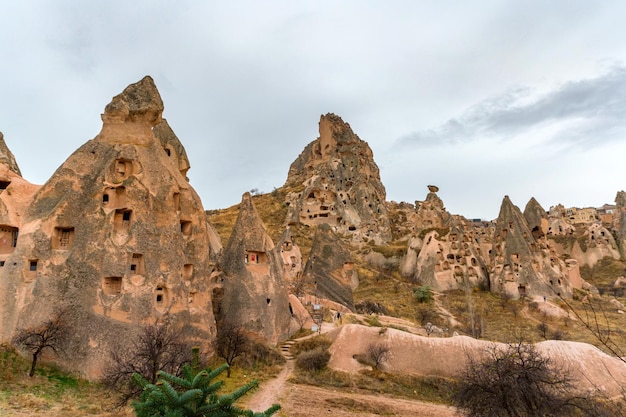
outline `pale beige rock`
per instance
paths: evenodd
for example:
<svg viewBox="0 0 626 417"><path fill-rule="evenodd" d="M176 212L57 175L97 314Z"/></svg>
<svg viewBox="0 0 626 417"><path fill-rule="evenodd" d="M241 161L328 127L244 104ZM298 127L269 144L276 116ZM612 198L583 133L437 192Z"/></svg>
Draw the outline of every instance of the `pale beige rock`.
<svg viewBox="0 0 626 417"><path fill-rule="evenodd" d="M386 191L380 179L379 170L373 159L373 154L366 142L362 141L340 117L330 113L320 117L319 127L320 137L309 144L292 164L284 188L288 190L298 189L287 194L286 202L290 205L287 217L288 224L303 224L311 226L328 223L337 233L350 236L355 243L364 243L372 240L379 244L389 241L391 236L389 222L385 205Z"/></svg>
<svg viewBox="0 0 626 417"><path fill-rule="evenodd" d="M224 293L221 301L219 322L242 328L261 341L275 345L289 336L291 316L289 310L289 301L282 259L275 247L252 201L250 193L245 193L242 198L239 215L219 265L225 274L223 284Z"/></svg>
<svg viewBox="0 0 626 417"><path fill-rule="evenodd" d="M0 269L0 285L6 301L0 306L2 316L1 339L7 341L18 328L31 326L48 317L54 307L71 306L75 311L73 345L66 366L91 378L99 376L111 350L121 348L136 337L142 324L167 319L180 326L206 350L215 334L211 292L213 288L208 225L201 201L179 170L177 163L169 158L151 128L161 120L162 102L151 78L147 77L129 87L107 106L103 117L104 125L99 135L78 149L37 192L27 210L15 249L6 259L5 267Z"/></svg>

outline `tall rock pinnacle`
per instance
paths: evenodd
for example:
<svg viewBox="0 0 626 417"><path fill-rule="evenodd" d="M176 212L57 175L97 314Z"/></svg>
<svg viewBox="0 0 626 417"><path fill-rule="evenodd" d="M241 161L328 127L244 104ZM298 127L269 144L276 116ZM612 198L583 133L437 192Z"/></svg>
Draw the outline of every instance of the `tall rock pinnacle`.
<svg viewBox="0 0 626 417"><path fill-rule="evenodd" d="M379 170L373 159L373 154L367 143L361 140L339 116L330 113L322 116L319 123L319 137L308 145L291 165L285 187L289 193L286 200L290 207L287 217L288 224L300 224L310 225L327 224L340 234L351 235L354 242L362 243L372 240L378 243L387 242L391 237L389 222L385 205L386 195L385 189L380 179Z"/></svg>

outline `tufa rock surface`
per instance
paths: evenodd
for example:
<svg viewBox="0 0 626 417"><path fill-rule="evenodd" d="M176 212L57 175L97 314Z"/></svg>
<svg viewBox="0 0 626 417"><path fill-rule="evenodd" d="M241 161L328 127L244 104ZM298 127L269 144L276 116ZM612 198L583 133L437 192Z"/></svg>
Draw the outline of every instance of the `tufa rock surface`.
<svg viewBox="0 0 626 417"><path fill-rule="evenodd" d="M282 258L276 249L252 201L250 193L245 193L242 198L239 214L235 226L224 251L220 266L225 275L223 281L223 292L220 303L218 321L222 324L227 324L245 329L248 333L261 340L274 345L288 338L291 316Z"/></svg>
<svg viewBox="0 0 626 417"><path fill-rule="evenodd" d="M2 132L0 132L0 164L4 165L11 171L21 177L21 173L19 167L13 154L5 143L4 136Z"/></svg>
<svg viewBox="0 0 626 417"><path fill-rule="evenodd" d="M339 116L331 113L321 116L319 124L319 138L309 144L291 165L284 188L289 192L286 199L289 209L287 216L288 224L303 224L311 226L327 223L334 231L343 235L350 235L354 243L363 243L372 240L378 244L389 241L391 237L389 221L385 205L386 191L380 180L379 170L373 159L373 154L367 143L361 140Z"/></svg>
<svg viewBox="0 0 626 417"><path fill-rule="evenodd" d="M354 304L352 291L358 286L358 277L351 254L341 241L328 225L322 224L316 230L310 255L304 270L304 281L313 283L315 290L315 295L338 303L354 311Z"/></svg>
<svg viewBox="0 0 626 417"><path fill-rule="evenodd" d="M35 195L25 215L16 245L10 252L2 255L5 265L0 271L0 285L6 301L0 307L2 315L0 334L6 342L17 329L33 326L50 315L55 307L67 307L73 311L75 339L66 366L91 378L100 376L111 349L124 349L124 343L131 343L140 333L142 324L165 320L183 328L187 336L195 339L206 351L216 332L211 300L213 264L209 256L211 249L207 222L201 200L182 174L177 160L165 152L161 142L153 133L152 127L160 122L163 105L152 79L148 77L128 87L106 107L100 134L75 151Z"/></svg>

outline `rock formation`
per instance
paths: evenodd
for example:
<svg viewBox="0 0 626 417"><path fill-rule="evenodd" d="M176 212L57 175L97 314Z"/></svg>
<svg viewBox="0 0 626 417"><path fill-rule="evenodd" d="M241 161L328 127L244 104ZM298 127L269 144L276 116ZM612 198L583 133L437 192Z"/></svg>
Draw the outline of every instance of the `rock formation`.
<svg viewBox="0 0 626 417"><path fill-rule="evenodd" d="M210 295L212 289L209 232L201 201L180 170L179 161L168 154L152 129L161 122L162 102L152 78L146 77L127 88L106 105L101 132L71 155L36 194L28 209L14 249L6 257L0 272L1 289L5 299L2 305L2 340L8 340L17 328L29 327L48 317L54 307L69 307L75 312L75 338L68 367L97 378L116 342L132 341L140 330L140 325L167 318L208 349L208 343L216 335Z"/></svg>
<svg viewBox="0 0 626 417"><path fill-rule="evenodd" d="M437 291L468 288L481 285L488 286L488 264L485 258L491 248L490 236L485 227L482 223L474 224L461 216L448 214L442 201L437 195L438 187L430 185L426 199L422 202L416 201L417 211L410 217L414 223L415 233L410 240L407 253L401 265L402 274L414 282L429 286Z"/></svg>
<svg viewBox="0 0 626 417"><path fill-rule="evenodd" d="M533 238L538 239L542 237L547 233L549 225L548 224L548 214L534 197L532 197L527 204L523 213L529 228L530 227Z"/></svg>
<svg viewBox="0 0 626 417"><path fill-rule="evenodd" d="M503 293L515 298L522 296L555 296L571 297L573 288L582 288L582 283L578 270L578 265L574 263L565 264L554 250L550 249L545 241L539 242L534 238L522 213L511 201L508 196L504 196L496 224L493 247L491 254L491 290L497 293Z"/></svg>
<svg viewBox="0 0 626 417"><path fill-rule="evenodd" d="M615 230L617 238L619 242L619 246L621 249L621 254L623 258L626 258L626 191L619 191L615 198L616 208L614 214L613 226L613 230Z"/></svg>
<svg viewBox="0 0 626 417"><path fill-rule="evenodd" d="M309 258L304 270L304 281L313 283L316 296L336 302L354 311L354 304L352 292L358 285L358 277L352 257L349 251L328 225L322 224L317 228Z"/></svg>
<svg viewBox="0 0 626 417"><path fill-rule="evenodd" d="M373 154L366 142L362 141L340 117L330 113L322 116L319 125L319 138L309 144L291 165L284 188L288 191L287 200L289 207L287 218L288 224L302 224L309 225L328 224L338 233L351 236L354 243L361 243L373 240L378 244L388 241L391 236L389 222L385 206L386 192L380 180L379 170L373 159Z"/></svg>
<svg viewBox="0 0 626 417"><path fill-rule="evenodd" d="M287 339L291 317L289 310L289 303L282 258L276 249L252 201L250 193L245 193L242 198L239 214L235 226L224 251L220 266L224 273L223 292L218 320L220 323L242 328L260 340L274 344Z"/></svg>
<svg viewBox="0 0 626 417"><path fill-rule="evenodd" d="M292 235L290 227L287 227L283 233L279 241L278 246L280 249L280 254L283 261L283 264L287 279L292 287L301 280L303 270L302 257L300 249ZM297 294L297 291L292 291L290 291Z"/></svg>
<svg viewBox="0 0 626 417"><path fill-rule="evenodd" d="M7 146L4 140L3 132L0 132L0 164L5 166L11 171L21 177L21 173L18 165L13 154Z"/></svg>

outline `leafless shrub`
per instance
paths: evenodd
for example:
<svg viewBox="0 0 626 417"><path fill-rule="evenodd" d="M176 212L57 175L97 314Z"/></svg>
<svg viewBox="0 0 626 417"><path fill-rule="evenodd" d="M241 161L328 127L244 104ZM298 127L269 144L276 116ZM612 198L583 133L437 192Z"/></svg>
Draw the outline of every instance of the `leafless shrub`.
<svg viewBox="0 0 626 417"><path fill-rule="evenodd" d="M217 337L215 341L215 347L218 356L225 360L229 367L227 370L227 377L230 377L231 373L230 367L232 366L237 358L243 355L248 349L249 345L249 341L246 335L242 329L230 323L224 323L219 327Z"/></svg>
<svg viewBox="0 0 626 417"><path fill-rule="evenodd" d="M12 341L13 345L21 349L28 351L32 356L31 366L29 372L30 377L34 376L38 360L41 354L46 350L50 350L57 354L62 351L65 345L71 336L70 316L71 312L68 308L64 308L55 310L51 318L34 327L26 328L18 330Z"/></svg>
<svg viewBox="0 0 626 417"><path fill-rule="evenodd" d="M301 369L307 371L318 371L323 369L327 365L330 358L330 353L325 349L321 348L317 348L312 350L303 352L297 357L296 362L296 366Z"/></svg>
<svg viewBox="0 0 626 417"><path fill-rule="evenodd" d="M120 405L126 404L130 399L138 397L142 390L140 386L131 382L131 376L136 372L151 383L156 383L158 377L157 372L161 370L174 375L179 375L184 365L191 363L193 344L184 337L182 329L176 328L168 322L145 325L136 340L132 342L131 347L125 346L119 346L111 351L108 366L103 379L104 384L120 394Z"/></svg>
<svg viewBox="0 0 626 417"><path fill-rule="evenodd" d="M574 416L616 416L619 411L611 409L611 404L603 401L587 393L577 392L568 373L556 368L550 359L541 355L533 345L521 342L501 349L494 346L481 358L468 357L468 362L459 379L453 396L453 400L461 416L552 416L557 417Z"/></svg>
<svg viewBox="0 0 626 417"><path fill-rule="evenodd" d="M389 347L386 343L374 342L367 345L366 350L366 354L368 358L376 369L380 369L383 363L389 359L391 352Z"/></svg>

